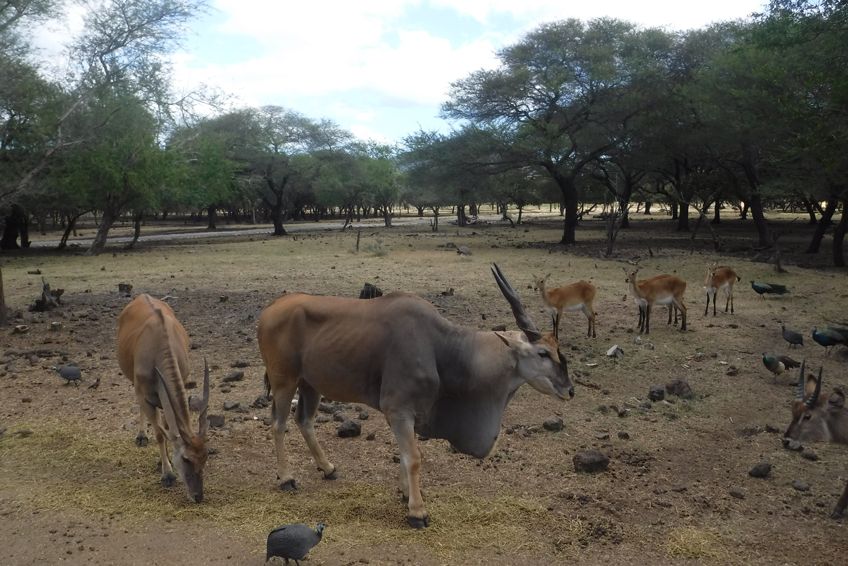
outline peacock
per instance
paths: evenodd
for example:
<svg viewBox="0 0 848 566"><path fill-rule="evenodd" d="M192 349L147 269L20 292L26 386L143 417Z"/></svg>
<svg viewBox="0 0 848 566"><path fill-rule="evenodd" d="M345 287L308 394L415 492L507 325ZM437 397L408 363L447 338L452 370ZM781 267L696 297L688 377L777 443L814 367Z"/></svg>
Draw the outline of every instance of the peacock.
<svg viewBox="0 0 848 566"><path fill-rule="evenodd" d="M763 353L762 356L762 360L765 367L776 377L788 369L800 367L800 363L788 356Z"/></svg>
<svg viewBox="0 0 848 566"><path fill-rule="evenodd" d="M839 344L848 345L848 336L832 328L826 328L819 330L814 326L811 334L814 341L820 345L826 348L826 355L829 354L831 348L834 346Z"/></svg>
<svg viewBox="0 0 848 566"><path fill-rule="evenodd" d="M751 286L754 291L761 296L765 294L775 294L782 295L790 292L786 286L777 284L752 281L751 282Z"/></svg>

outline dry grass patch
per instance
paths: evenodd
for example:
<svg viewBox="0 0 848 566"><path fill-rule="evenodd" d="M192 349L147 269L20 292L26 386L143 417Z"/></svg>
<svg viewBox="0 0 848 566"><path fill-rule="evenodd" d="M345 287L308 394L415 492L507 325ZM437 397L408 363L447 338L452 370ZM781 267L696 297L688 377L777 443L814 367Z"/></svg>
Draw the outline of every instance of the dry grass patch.
<svg viewBox="0 0 848 566"><path fill-rule="evenodd" d="M682 559L713 560L721 562L727 562L728 554L719 535L713 531L693 526L686 526L673 529L668 536L665 547L667 553L671 558Z"/></svg>

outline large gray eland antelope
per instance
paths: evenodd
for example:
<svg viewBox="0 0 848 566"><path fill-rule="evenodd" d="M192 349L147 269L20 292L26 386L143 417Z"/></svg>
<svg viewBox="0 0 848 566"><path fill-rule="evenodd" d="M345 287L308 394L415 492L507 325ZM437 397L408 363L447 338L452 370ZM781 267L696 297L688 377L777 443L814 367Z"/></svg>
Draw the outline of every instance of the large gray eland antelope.
<svg viewBox="0 0 848 566"><path fill-rule="evenodd" d="M811 376L805 380L805 360L801 365L796 393L792 406L792 420L784 435L784 442L793 439L803 443L814 442L832 442L848 446L848 411L845 407L845 394L841 389L835 389L827 400L821 398L822 372L820 368L817 379ZM837 518L842 516L848 502L848 482L830 517Z"/></svg>
<svg viewBox="0 0 848 566"><path fill-rule="evenodd" d="M394 293L368 301L297 293L284 295L265 308L258 321L258 342L266 370L266 378L272 397L273 428L281 490L295 490L295 480L289 469L284 438L291 400L299 391L295 419L317 465L327 479L335 477L337 467L328 461L318 441L312 424L321 395L337 401L363 403L382 412L396 438L400 453L400 488L408 504L408 524L419 529L430 524L419 487L421 456L414 434L447 440L460 452L482 458L491 452L499 435L503 411L517 389L525 382L541 392L562 399L575 394L555 334L542 334L525 311L519 297L496 265L491 268L498 286L511 307L520 332L479 331L461 327L442 317L428 301L408 293Z"/></svg>
<svg viewBox="0 0 848 566"><path fill-rule="evenodd" d="M209 397L209 366L204 367L203 396L199 405L199 429L196 434L192 431L185 381L189 373L188 353L189 341L187 333L169 305L142 293L124 308L118 319L118 361L123 374L132 381L140 408L140 429L135 441L140 447L146 444L145 419L152 424L160 451L162 485L170 488L176 480L168 455L167 440L173 444L173 462L186 486L189 499L199 503L203 498L203 471L208 455L205 439L208 428L207 413Z"/></svg>

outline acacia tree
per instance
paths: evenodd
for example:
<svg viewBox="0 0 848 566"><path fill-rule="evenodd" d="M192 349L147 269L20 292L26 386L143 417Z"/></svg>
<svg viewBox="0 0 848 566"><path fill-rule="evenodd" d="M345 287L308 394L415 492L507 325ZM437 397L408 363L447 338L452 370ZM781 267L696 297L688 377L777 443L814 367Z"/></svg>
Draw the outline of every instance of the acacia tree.
<svg viewBox="0 0 848 566"><path fill-rule="evenodd" d="M611 19L599 19L586 23L571 19L543 25L516 44L500 51L501 67L491 71L481 70L452 85L451 98L442 108L447 117L466 120L497 133L505 145L500 161L519 167L529 166L538 169L551 177L560 189L565 212L562 244L574 243L576 226L579 218L577 180L585 167L611 150L617 142L616 128L619 124L646 109L644 98L626 95L642 84L642 73L652 65L645 54L651 51L635 47L644 42L644 33L631 24Z"/></svg>

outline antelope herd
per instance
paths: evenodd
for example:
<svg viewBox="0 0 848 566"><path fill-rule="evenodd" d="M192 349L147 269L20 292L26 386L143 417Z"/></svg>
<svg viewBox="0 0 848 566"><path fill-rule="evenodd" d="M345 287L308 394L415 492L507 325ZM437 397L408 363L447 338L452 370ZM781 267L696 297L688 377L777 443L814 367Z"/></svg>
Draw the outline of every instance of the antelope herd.
<svg viewBox="0 0 848 566"><path fill-rule="evenodd" d="M427 300L401 291L367 300L293 293L284 294L264 309L258 319L257 341L265 369L265 381L272 403L272 426L280 490L296 490L296 479L289 468L285 437L287 421L295 398L294 420L323 478L334 479L338 470L323 452L313 424L321 398L363 404L382 412L397 442L400 454L400 489L408 504L407 520L412 527L423 528L430 524L420 488L421 456L415 436L446 439L459 452L483 459L495 449L504 410L516 391L524 382L543 394L564 400L575 395L565 357L559 347L560 318L563 311L581 311L588 321L587 336L596 338L594 302L597 290L593 284L584 280L558 287L547 286L550 275L534 278L534 286L552 317L552 332L542 334L497 264L491 267L495 282L511 308L519 331L480 331L459 326L444 318ZM118 361L123 374L132 381L141 414L137 445L146 445L145 420L152 424L160 452L162 485L170 488L176 480L173 462L192 502L203 501L203 472L208 453L205 440L208 427L209 369L204 367L203 396L189 399L185 388L189 370L187 333L168 304L142 294L126 305L118 320ZM822 374L806 381L802 363L790 425L784 439L848 443L848 409L844 408L845 395L838 389L826 400L820 398ZM681 317L680 331L687 330L686 280L668 273L638 280L639 266L624 267L629 291L639 310L638 330L648 335L653 306L668 305L669 324ZM740 279L732 268L713 264L705 268L706 317L712 300L714 317L719 290L726 297L725 313L734 314L733 287ZM832 515L840 517L848 502L848 484ZM197 434L192 431L190 412L199 413ZM168 443L173 446L173 460L168 456Z"/></svg>

